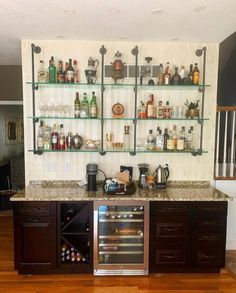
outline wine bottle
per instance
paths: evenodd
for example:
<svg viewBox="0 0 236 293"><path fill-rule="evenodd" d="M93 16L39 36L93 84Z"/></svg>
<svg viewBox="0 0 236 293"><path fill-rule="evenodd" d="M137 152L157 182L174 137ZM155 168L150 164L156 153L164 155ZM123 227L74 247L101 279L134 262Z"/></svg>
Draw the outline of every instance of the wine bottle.
<svg viewBox="0 0 236 293"><path fill-rule="evenodd" d="M74 211L71 207L70 209L68 209L65 213L64 217L66 221L67 222L71 221L74 215Z"/></svg>
<svg viewBox="0 0 236 293"><path fill-rule="evenodd" d="M74 68L72 66L72 59L69 59L69 65L67 71L67 82L70 83L74 83Z"/></svg>
<svg viewBox="0 0 236 293"><path fill-rule="evenodd" d="M49 61L49 83L56 83L56 68L54 64L54 58L53 55Z"/></svg>

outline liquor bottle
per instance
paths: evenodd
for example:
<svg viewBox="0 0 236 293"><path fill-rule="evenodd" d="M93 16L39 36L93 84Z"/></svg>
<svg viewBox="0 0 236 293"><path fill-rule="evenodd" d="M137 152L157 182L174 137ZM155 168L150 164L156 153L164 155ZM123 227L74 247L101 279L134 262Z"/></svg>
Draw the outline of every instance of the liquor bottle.
<svg viewBox="0 0 236 293"><path fill-rule="evenodd" d="M168 134L168 130L169 129L165 128L163 137L164 143L163 149L166 150L167 150L167 142L169 135Z"/></svg>
<svg viewBox="0 0 236 293"><path fill-rule="evenodd" d="M80 93L76 92L76 99L74 101L74 116L75 118L79 118L80 116L80 105L79 94Z"/></svg>
<svg viewBox="0 0 236 293"><path fill-rule="evenodd" d="M164 76L164 70L162 62L159 66L159 72L158 79L157 83L160 85L163 84L164 80L163 78Z"/></svg>
<svg viewBox="0 0 236 293"><path fill-rule="evenodd" d="M175 67L175 73L172 78L172 83L173 85L177 85L181 84L181 78L179 74L178 73L178 67Z"/></svg>
<svg viewBox="0 0 236 293"><path fill-rule="evenodd" d="M198 65L199 64L195 63L195 66L193 70L193 84L198 85L199 83L199 72Z"/></svg>
<svg viewBox="0 0 236 293"><path fill-rule="evenodd" d="M64 83L64 79L63 68L63 63L62 61L58 61L58 65L57 76L57 83Z"/></svg>
<svg viewBox="0 0 236 293"><path fill-rule="evenodd" d="M149 97L149 99L146 104L146 108L147 118L153 118L154 116L154 99L153 94L150 94Z"/></svg>
<svg viewBox="0 0 236 293"><path fill-rule="evenodd" d="M197 144L195 135L194 134L194 130L193 126L190 126L191 133L192 137L192 149L196 149L197 148Z"/></svg>
<svg viewBox="0 0 236 293"><path fill-rule="evenodd" d="M190 64L190 67L188 77L188 84L193 84L193 64Z"/></svg>
<svg viewBox="0 0 236 293"><path fill-rule="evenodd" d="M45 125L44 136L44 149L46 150L50 150L51 148L51 140L50 127Z"/></svg>
<svg viewBox="0 0 236 293"><path fill-rule="evenodd" d="M153 132L150 128L149 133L149 135L147 137L147 149L150 150L154 150L155 148L155 138L153 134Z"/></svg>
<svg viewBox="0 0 236 293"><path fill-rule="evenodd" d="M160 119L163 119L164 117L164 107L162 106L162 102L161 99L158 103L157 109L156 112L156 117Z"/></svg>
<svg viewBox="0 0 236 293"><path fill-rule="evenodd" d="M92 98L90 102L89 109L89 114L90 118L97 118L97 105L95 93L93 90L92 94Z"/></svg>
<svg viewBox="0 0 236 293"><path fill-rule="evenodd" d="M158 151L162 151L164 147L164 139L163 137L161 129L160 131L159 129L156 137L156 150Z"/></svg>
<svg viewBox="0 0 236 293"><path fill-rule="evenodd" d="M170 119L171 117L171 107L169 105L169 101L166 101L166 104L164 108L164 118L166 119Z"/></svg>
<svg viewBox="0 0 236 293"><path fill-rule="evenodd" d="M72 66L72 59L69 59L69 63L67 71L67 83L74 83L74 68Z"/></svg>
<svg viewBox="0 0 236 293"><path fill-rule="evenodd" d="M191 128L190 130L189 128L188 133L186 136L186 150L192 150L192 137Z"/></svg>
<svg viewBox="0 0 236 293"><path fill-rule="evenodd" d="M79 83L79 78L78 65L77 60L75 60L73 61L74 73L74 83Z"/></svg>
<svg viewBox="0 0 236 293"><path fill-rule="evenodd" d="M182 126L182 131L181 132L182 138L184 142L184 149L186 149L186 135L185 128L186 127Z"/></svg>
<svg viewBox="0 0 236 293"><path fill-rule="evenodd" d="M49 82L48 81L48 73L45 69L44 67L44 63L43 60L40 60L39 68L38 73L38 82L43 83Z"/></svg>
<svg viewBox="0 0 236 293"><path fill-rule="evenodd" d="M87 94L86 91L83 95L83 99L81 104L80 117L83 118L89 117L89 103L87 98Z"/></svg>
<svg viewBox="0 0 236 293"><path fill-rule="evenodd" d="M123 149L126 150L130 150L130 127L129 125L125 125L124 128L123 143Z"/></svg>
<svg viewBox="0 0 236 293"><path fill-rule="evenodd" d="M61 123L58 137L58 149L61 150L65 150L65 136L63 127L63 123L62 125Z"/></svg>
<svg viewBox="0 0 236 293"><path fill-rule="evenodd" d="M64 77L64 82L67 83L68 81L68 77L67 73L69 64L67 63L69 62L65 62L65 69L63 73Z"/></svg>
<svg viewBox="0 0 236 293"><path fill-rule="evenodd" d="M169 132L169 136L167 140L167 150L169 150L173 151L174 149L174 142L172 134L172 133L171 129Z"/></svg>
<svg viewBox="0 0 236 293"><path fill-rule="evenodd" d="M180 70L179 73L180 79L181 77L180 83L182 84L186 84L187 82L187 78L186 80L187 76L187 73L185 69L185 67L186 66L182 65Z"/></svg>
<svg viewBox="0 0 236 293"><path fill-rule="evenodd" d="M49 83L56 83L57 78L56 75L56 66L54 64L54 58L53 55L49 61Z"/></svg>
<svg viewBox="0 0 236 293"><path fill-rule="evenodd" d="M145 103L142 101L141 100L140 111L140 117L138 118L143 119L147 118L146 111Z"/></svg>
<svg viewBox="0 0 236 293"><path fill-rule="evenodd" d="M185 149L185 140L184 133L182 133L183 131L183 127L179 133L179 135L177 141L177 150L180 150L181 151Z"/></svg>
<svg viewBox="0 0 236 293"><path fill-rule="evenodd" d="M61 251L64 252L68 249L68 244L65 242L64 242L61 247Z"/></svg>
<svg viewBox="0 0 236 293"><path fill-rule="evenodd" d="M43 121L40 121L40 125L38 130L37 141L37 148L39 151L43 151L44 149L44 128Z"/></svg>
<svg viewBox="0 0 236 293"><path fill-rule="evenodd" d="M68 132L68 134L66 138L66 148L67 150L71 150L73 146L72 140L73 136L71 132Z"/></svg>
<svg viewBox="0 0 236 293"><path fill-rule="evenodd" d="M58 147L58 133L56 123L55 125L54 123L53 128L51 135L51 146L52 150L56 150Z"/></svg>
<svg viewBox="0 0 236 293"><path fill-rule="evenodd" d="M167 62L165 69L164 75L163 78L163 82L165 85L169 85L171 80L170 67L169 62Z"/></svg>
<svg viewBox="0 0 236 293"><path fill-rule="evenodd" d="M178 149L177 148L177 140L178 138L177 129L176 125L173 125L172 137L174 146L174 150Z"/></svg>

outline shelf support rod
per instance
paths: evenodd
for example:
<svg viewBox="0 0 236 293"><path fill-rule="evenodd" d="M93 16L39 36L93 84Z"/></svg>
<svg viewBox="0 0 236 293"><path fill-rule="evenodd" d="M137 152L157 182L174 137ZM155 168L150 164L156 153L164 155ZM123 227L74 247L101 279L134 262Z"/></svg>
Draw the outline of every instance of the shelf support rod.
<svg viewBox="0 0 236 293"><path fill-rule="evenodd" d="M203 151L203 131L204 121L203 123L204 116L204 112L205 94L205 78L206 60L206 47L204 47L201 49L196 50L195 54L199 57L203 55L203 72L202 87L199 88L199 92L201 92L202 96L201 114L201 116L200 118L202 122L200 125L201 125L200 132L200 142L199 149L197 150L193 150L192 153L193 156L202 155Z"/></svg>
<svg viewBox="0 0 236 293"><path fill-rule="evenodd" d="M102 56L101 74L101 148L100 155L104 155L107 153L104 150L104 89L105 91L104 82L104 55L105 55L107 51L103 44L99 51Z"/></svg>
<svg viewBox="0 0 236 293"><path fill-rule="evenodd" d="M134 129L134 148L132 152L129 154L133 156L136 155L136 145L137 127L137 100L138 84L137 85L138 79L138 55L139 51L138 50L138 46L135 46L132 50L131 52L134 57L135 55L135 82L134 91L135 95L134 112L134 117L133 121Z"/></svg>
<svg viewBox="0 0 236 293"><path fill-rule="evenodd" d="M39 152L36 148L36 124L38 121L37 117L36 119L35 116L35 90L38 90L38 86L35 83L35 67L34 58L34 54L38 54L41 52L41 48L38 46L34 46L36 45L32 43L31 46L32 65L32 104L33 122L33 153L36 154L42 154L42 152Z"/></svg>

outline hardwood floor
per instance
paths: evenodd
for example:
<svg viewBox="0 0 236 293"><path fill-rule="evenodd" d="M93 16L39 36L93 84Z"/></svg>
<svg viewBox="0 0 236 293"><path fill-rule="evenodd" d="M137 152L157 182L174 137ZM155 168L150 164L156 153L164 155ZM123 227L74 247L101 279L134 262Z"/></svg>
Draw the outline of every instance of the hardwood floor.
<svg viewBox="0 0 236 293"><path fill-rule="evenodd" d="M154 274L147 276L135 277L137 276L123 277L95 277L92 275L19 275L14 271L13 252L13 221L12 216L7 214L0 217L0 293L64 293L132 293L136 292L141 293L227 293L236 293L236 277L230 272L224 269L220 274Z"/></svg>

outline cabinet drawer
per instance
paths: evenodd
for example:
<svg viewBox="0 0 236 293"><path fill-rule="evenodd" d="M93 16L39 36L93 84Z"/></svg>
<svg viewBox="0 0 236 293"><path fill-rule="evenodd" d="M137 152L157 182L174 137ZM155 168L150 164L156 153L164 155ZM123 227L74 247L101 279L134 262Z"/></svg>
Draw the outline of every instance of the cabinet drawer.
<svg viewBox="0 0 236 293"><path fill-rule="evenodd" d="M42 202L15 202L14 205L14 215L20 216L24 215L43 216L55 216L56 214L56 203L54 202L44 202L40 201Z"/></svg>
<svg viewBox="0 0 236 293"><path fill-rule="evenodd" d="M184 216L188 215L190 206L189 207L189 203L185 202L151 202L150 205L150 214L153 215L162 215L160 214L167 215L182 215Z"/></svg>
<svg viewBox="0 0 236 293"><path fill-rule="evenodd" d="M198 215L204 214L204 213L209 216L210 215L214 215L225 214L227 211L227 202L197 202L199 203L195 203L195 213Z"/></svg>
<svg viewBox="0 0 236 293"><path fill-rule="evenodd" d="M163 245L164 244L160 245L151 245L150 248L150 265L153 267L157 266L161 264L180 264L182 265L186 263L187 259L187 250L185 246L183 245L173 245L169 244Z"/></svg>
<svg viewBox="0 0 236 293"><path fill-rule="evenodd" d="M162 219L165 221L161 221L163 220L157 216L152 216L150 219L150 241L161 240L168 238L169 238L169 241L174 240L176 240L176 238L181 238L181 240L186 239L188 236L188 224L183 218L182 222L181 219L168 219L171 221L167 221L167 219Z"/></svg>
<svg viewBox="0 0 236 293"><path fill-rule="evenodd" d="M194 247L192 253L192 260L194 264L220 264L221 258L221 249L219 246L207 247L201 246L203 247Z"/></svg>

